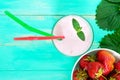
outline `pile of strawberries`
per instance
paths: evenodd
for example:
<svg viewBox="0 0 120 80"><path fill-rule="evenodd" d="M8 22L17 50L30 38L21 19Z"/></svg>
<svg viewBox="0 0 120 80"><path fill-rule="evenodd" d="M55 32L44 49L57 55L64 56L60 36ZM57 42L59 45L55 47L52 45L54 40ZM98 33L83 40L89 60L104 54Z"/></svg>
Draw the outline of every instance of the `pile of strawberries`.
<svg viewBox="0 0 120 80"><path fill-rule="evenodd" d="M79 68L75 70L74 69L73 76L73 80L120 80L120 60L116 60L114 56L108 51L104 50L99 50L96 54L92 55L88 55L88 54L83 56L79 61Z"/></svg>

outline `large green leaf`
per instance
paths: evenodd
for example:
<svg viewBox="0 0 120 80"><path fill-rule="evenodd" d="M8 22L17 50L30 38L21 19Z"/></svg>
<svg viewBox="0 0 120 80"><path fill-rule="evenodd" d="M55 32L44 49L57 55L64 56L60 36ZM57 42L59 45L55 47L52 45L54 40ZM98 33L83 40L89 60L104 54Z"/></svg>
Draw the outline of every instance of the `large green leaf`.
<svg viewBox="0 0 120 80"><path fill-rule="evenodd" d="M120 0L107 0L107 1L115 3L120 3Z"/></svg>
<svg viewBox="0 0 120 80"><path fill-rule="evenodd" d="M100 4L98 6L96 12L96 22L100 28L104 29L105 30L110 30L108 31L116 30L120 28L120 4L117 4L109 2L105 0L102 0Z"/></svg>
<svg viewBox="0 0 120 80"><path fill-rule="evenodd" d="M109 35L104 36L104 38L102 38L101 42L100 40L100 45L98 45L102 48L108 48L114 50L119 53L120 53L120 31L117 31L111 34L107 34Z"/></svg>

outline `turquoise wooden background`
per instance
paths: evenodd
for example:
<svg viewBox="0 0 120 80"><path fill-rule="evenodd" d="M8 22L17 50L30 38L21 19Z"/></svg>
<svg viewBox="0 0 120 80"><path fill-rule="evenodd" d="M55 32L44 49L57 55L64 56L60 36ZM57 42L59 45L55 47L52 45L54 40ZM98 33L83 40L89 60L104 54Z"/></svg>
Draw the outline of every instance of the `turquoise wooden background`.
<svg viewBox="0 0 120 80"><path fill-rule="evenodd" d="M14 14L21 19L30 25L41 30L51 33L52 30L55 24L58 20L64 16L73 14L82 16L83 17L90 23L92 28L93 28L94 34L94 40L92 45L90 49L98 48L99 42L104 35L109 33L100 29L99 28L95 22L96 7L100 2L102 0L0 0L0 80L70 80L71 73L73 66L75 62L79 57L80 56L74 57L72 57L66 56L60 53L55 47L52 42L53 41L14 41L13 38L17 36L30 35L38 35L38 34L30 32L19 25L4 14L4 11L7 10Z"/></svg>

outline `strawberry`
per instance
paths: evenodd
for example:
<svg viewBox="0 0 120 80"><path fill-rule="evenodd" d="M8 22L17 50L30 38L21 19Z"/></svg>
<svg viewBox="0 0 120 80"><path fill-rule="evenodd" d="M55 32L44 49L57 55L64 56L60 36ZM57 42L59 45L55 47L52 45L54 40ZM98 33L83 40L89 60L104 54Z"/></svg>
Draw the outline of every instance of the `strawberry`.
<svg viewBox="0 0 120 80"><path fill-rule="evenodd" d="M105 78L101 76L100 76L98 80L105 80Z"/></svg>
<svg viewBox="0 0 120 80"><path fill-rule="evenodd" d="M109 80L120 80L120 74L115 74L111 77L110 78Z"/></svg>
<svg viewBox="0 0 120 80"><path fill-rule="evenodd" d="M96 80L107 80L105 77L105 79L101 76ZM89 77L89 78L86 79L88 80L95 80Z"/></svg>
<svg viewBox="0 0 120 80"><path fill-rule="evenodd" d="M87 80L88 76L87 72L86 71L81 69L78 69L74 71L73 74L73 80Z"/></svg>
<svg viewBox="0 0 120 80"><path fill-rule="evenodd" d="M95 60L94 56L86 55L85 55L80 59L79 64L80 68L87 70L87 66L89 62L95 61Z"/></svg>
<svg viewBox="0 0 120 80"><path fill-rule="evenodd" d="M107 75L114 69L114 65L113 65L115 61L115 57L108 51L104 50L101 50L97 52L97 57L98 61L102 63L104 66L104 70L103 75Z"/></svg>
<svg viewBox="0 0 120 80"><path fill-rule="evenodd" d="M105 62L103 63L104 67L104 70L103 75L107 76L114 68L114 65L109 62Z"/></svg>
<svg viewBox="0 0 120 80"><path fill-rule="evenodd" d="M100 75L101 77L103 73L103 65L99 62L90 62L88 65L88 69L87 69L89 77L91 77L93 79L99 79Z"/></svg>
<svg viewBox="0 0 120 80"><path fill-rule="evenodd" d="M118 70L116 71L120 72L120 60L114 64L115 70Z"/></svg>

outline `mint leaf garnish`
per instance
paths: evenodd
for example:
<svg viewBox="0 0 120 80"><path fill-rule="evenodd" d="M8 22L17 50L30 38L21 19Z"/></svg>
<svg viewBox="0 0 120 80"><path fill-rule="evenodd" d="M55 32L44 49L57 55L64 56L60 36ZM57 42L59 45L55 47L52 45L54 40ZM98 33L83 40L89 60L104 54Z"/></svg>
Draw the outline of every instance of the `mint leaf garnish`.
<svg viewBox="0 0 120 80"><path fill-rule="evenodd" d="M78 37L83 41L85 41L85 36L83 30L82 32L82 28L77 20L73 18L72 21L73 27L76 31Z"/></svg>

